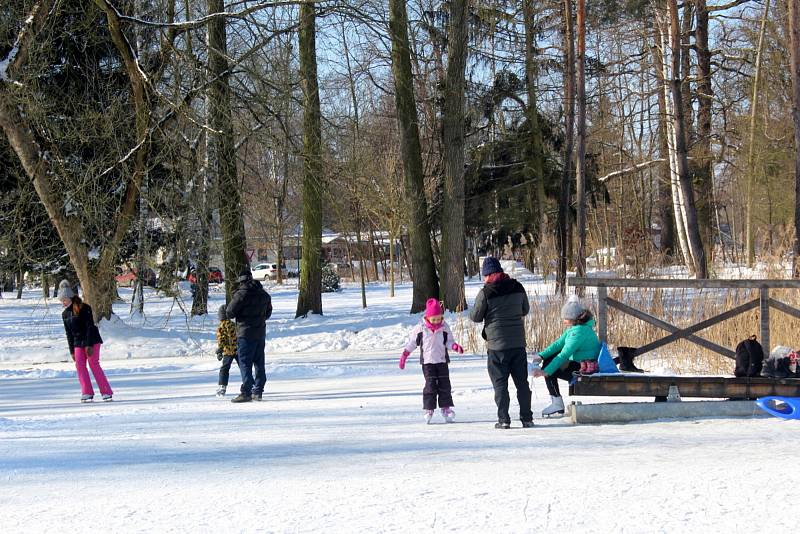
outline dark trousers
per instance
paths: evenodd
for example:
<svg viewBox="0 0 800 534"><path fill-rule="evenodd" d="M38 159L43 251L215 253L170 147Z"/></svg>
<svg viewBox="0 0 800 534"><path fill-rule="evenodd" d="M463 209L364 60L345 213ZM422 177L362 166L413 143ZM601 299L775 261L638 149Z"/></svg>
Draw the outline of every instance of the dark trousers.
<svg viewBox="0 0 800 534"><path fill-rule="evenodd" d="M435 410L437 403L437 396L439 407L453 407L452 390L449 375L449 367L447 363L438 363L436 364L422 364L423 374L426 380L423 392L423 410Z"/></svg>
<svg viewBox="0 0 800 534"><path fill-rule="evenodd" d="M228 386L230 369L233 361L236 361L238 367L238 359L235 355L233 356L224 356L222 360L221 366L219 372L219 376L218 385L224 386Z"/></svg>
<svg viewBox="0 0 800 534"><path fill-rule="evenodd" d="M566 366L557 370L551 375L545 375L545 381L549 394L554 397L561 397L558 379L564 380L568 382L572 380L574 372L580 370L580 364L570 360ZM557 355L543 360L541 366L543 370Z"/></svg>
<svg viewBox="0 0 800 534"><path fill-rule="evenodd" d="M262 394L265 386L266 380L264 347L266 343L264 339L251 340L241 337L237 338L237 346L238 362L242 379L241 394L248 396L255 394ZM253 367L255 367L255 380L253 374Z"/></svg>
<svg viewBox="0 0 800 534"><path fill-rule="evenodd" d="M488 372L493 384L498 417L498 421L510 422L509 408L510 400L508 389L508 379L510 375L513 380L517 391L517 395L520 411L520 421L529 422L534 418L531 409L531 392L528 382L527 355L525 348L502 350L488 350Z"/></svg>

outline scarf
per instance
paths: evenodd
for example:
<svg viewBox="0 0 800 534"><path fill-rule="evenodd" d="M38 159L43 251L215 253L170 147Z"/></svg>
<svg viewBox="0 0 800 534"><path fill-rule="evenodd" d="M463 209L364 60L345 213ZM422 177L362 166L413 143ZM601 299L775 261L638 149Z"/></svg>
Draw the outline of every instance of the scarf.
<svg viewBox="0 0 800 534"><path fill-rule="evenodd" d="M493 284L510 278L507 273L501 272L496 273L489 274L485 279L485 284Z"/></svg>

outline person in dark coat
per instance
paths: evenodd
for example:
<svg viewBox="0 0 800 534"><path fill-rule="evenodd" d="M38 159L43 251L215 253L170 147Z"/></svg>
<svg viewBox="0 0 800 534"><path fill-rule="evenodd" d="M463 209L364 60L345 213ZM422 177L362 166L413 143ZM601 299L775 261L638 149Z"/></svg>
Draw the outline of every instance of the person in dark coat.
<svg viewBox="0 0 800 534"><path fill-rule="evenodd" d="M479 292L470 313L470 319L476 323L484 322L482 337L487 341L488 355L488 372L493 384L497 409L498 421L494 428L510 428L508 380L510 375L516 387L520 413L520 419L524 427L532 427L531 392L528 382L528 373L524 318L530 311L527 293L521 284L504 273L499 261L493 257L486 257L483 263L481 273L485 280L485 285Z"/></svg>
<svg viewBox="0 0 800 534"><path fill-rule="evenodd" d="M86 367L88 363L104 401L111 401L113 394L111 387L100 364L100 348L103 342L98 329L94 322L92 310L90 306L82 301L74 292L68 281L64 280L59 285L57 297L65 307L62 317L71 356L75 363L78 378L81 389L81 402L89 402L93 400L94 393L90 377Z"/></svg>
<svg viewBox="0 0 800 534"><path fill-rule="evenodd" d="M266 380L264 349L265 345L266 327L265 322L271 316L272 310L271 297L263 288L260 282L253 279L249 269L241 273L237 280L237 286L226 309L226 319L236 320L238 362L242 378L242 384L240 394L231 401L237 403L255 400L261 401ZM253 367L255 367L255 379L253 373Z"/></svg>

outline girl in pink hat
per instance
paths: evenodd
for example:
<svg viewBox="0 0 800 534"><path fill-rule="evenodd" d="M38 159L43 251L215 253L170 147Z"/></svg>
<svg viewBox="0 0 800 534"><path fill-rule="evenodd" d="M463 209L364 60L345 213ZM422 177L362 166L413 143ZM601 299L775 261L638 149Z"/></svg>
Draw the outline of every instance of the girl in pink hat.
<svg viewBox="0 0 800 534"><path fill-rule="evenodd" d="M404 370L406 361L411 353L416 347L420 347L420 361L425 379L425 386L423 390L423 406L425 421L429 424L436 407L437 401L446 422L451 423L456 418L453 408L452 390L449 375L449 358L448 349L463 355L463 348L455 341L452 333L444 318L443 304L435 298L429 298L426 303L426 310L422 321L412 329L407 343L400 359L399 368Z"/></svg>

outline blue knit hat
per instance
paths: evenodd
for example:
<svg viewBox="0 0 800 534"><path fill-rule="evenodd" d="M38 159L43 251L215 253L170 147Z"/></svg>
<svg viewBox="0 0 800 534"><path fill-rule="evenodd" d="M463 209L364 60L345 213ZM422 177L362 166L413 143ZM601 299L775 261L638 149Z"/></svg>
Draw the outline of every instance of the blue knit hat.
<svg viewBox="0 0 800 534"><path fill-rule="evenodd" d="M491 256L489 256L484 259L481 271L481 276L486 277L492 274L497 273L503 272L503 270L498 259Z"/></svg>

